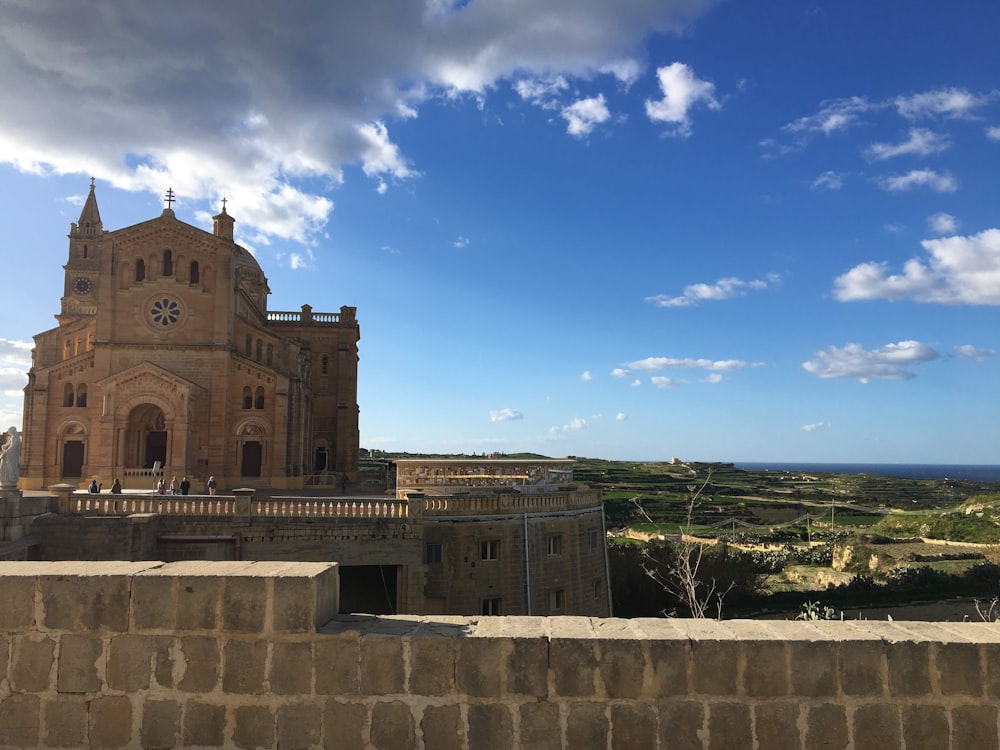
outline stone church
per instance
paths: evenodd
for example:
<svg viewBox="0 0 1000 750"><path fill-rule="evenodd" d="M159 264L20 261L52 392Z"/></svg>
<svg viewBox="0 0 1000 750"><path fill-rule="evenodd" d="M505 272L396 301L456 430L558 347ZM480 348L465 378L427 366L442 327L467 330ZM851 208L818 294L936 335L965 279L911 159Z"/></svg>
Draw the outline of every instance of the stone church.
<svg viewBox="0 0 1000 750"><path fill-rule="evenodd" d="M149 487L157 462L167 478L187 476L196 492L213 475L220 488L240 486L286 488L331 484L357 477L359 448L357 381L359 328L354 307L341 306L339 312L314 312L308 304L293 312L267 311L268 281L252 253L234 242L234 220L223 205L210 233L178 220L171 208L173 191L167 193L167 207L159 217L118 230L104 231L92 182L78 222L71 226L58 326L37 335L25 394L20 487L33 490L64 481L84 486L94 477L108 489L116 477L127 487Z"/></svg>

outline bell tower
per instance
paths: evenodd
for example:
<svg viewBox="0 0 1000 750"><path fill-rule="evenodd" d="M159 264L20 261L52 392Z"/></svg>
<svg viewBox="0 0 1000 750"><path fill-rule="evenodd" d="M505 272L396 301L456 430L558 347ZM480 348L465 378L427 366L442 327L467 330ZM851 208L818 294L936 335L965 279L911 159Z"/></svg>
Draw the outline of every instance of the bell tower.
<svg viewBox="0 0 1000 750"><path fill-rule="evenodd" d="M93 314L100 271L99 241L104 232L95 192L95 179L91 178L90 189L77 223L72 223L69 235L69 253L67 262L64 266L65 274L65 284L60 317Z"/></svg>

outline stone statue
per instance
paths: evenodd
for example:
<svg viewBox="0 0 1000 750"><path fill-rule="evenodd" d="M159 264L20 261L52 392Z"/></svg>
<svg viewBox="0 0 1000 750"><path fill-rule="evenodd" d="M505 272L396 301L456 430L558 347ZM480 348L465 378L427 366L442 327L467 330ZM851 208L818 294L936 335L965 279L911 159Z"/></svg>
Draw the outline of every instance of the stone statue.
<svg viewBox="0 0 1000 750"><path fill-rule="evenodd" d="M0 486L16 486L19 478L19 463L21 444L21 439L15 427L11 426L7 432L7 439L0 451Z"/></svg>

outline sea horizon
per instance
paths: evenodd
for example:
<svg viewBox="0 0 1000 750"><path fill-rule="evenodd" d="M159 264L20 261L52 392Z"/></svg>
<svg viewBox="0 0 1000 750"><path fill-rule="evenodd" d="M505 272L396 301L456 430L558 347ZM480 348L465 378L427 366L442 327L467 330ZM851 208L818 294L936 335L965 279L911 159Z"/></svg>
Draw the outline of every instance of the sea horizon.
<svg viewBox="0 0 1000 750"><path fill-rule="evenodd" d="M838 462L820 462L736 461L733 465L740 469L850 474L868 474L878 476L924 480L958 479L967 481L990 482L1000 483L1000 464L925 464Z"/></svg>

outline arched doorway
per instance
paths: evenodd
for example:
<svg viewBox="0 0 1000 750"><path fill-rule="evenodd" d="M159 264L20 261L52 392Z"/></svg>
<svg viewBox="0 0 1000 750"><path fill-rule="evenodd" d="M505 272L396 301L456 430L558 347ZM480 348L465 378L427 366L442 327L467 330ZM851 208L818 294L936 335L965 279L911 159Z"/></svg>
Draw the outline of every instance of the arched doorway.
<svg viewBox="0 0 1000 750"><path fill-rule="evenodd" d="M154 404L147 403L136 407L130 412L126 426L125 445L127 466L151 468L157 460L163 466L167 465L168 447L168 434L165 415L160 407Z"/></svg>
<svg viewBox="0 0 1000 750"><path fill-rule="evenodd" d="M82 478L86 457L86 447L87 431L82 424L75 422L69 422L60 431L62 446L62 467L61 474L63 478Z"/></svg>

